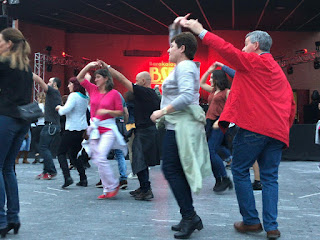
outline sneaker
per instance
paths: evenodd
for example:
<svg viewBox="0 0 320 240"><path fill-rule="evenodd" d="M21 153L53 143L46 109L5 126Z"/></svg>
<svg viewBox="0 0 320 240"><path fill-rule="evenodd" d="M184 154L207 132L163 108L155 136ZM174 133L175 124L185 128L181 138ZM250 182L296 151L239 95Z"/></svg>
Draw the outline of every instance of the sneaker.
<svg viewBox="0 0 320 240"><path fill-rule="evenodd" d="M252 184L253 191L254 190L259 190L257 191L262 190L262 185L260 181L255 180Z"/></svg>
<svg viewBox="0 0 320 240"><path fill-rule="evenodd" d="M42 179L44 175L44 173L42 173L38 175L34 178L37 179Z"/></svg>
<svg viewBox="0 0 320 240"><path fill-rule="evenodd" d="M154 196L151 189L150 189L146 192L142 192L142 190L139 194L135 195L135 200L140 200L145 201L152 200L150 199L154 198Z"/></svg>
<svg viewBox="0 0 320 240"><path fill-rule="evenodd" d="M138 178L136 174L130 173L128 176L129 179L137 179Z"/></svg>
<svg viewBox="0 0 320 240"><path fill-rule="evenodd" d="M57 174L53 174L45 173L42 178L44 180L50 180L56 177Z"/></svg>
<svg viewBox="0 0 320 240"><path fill-rule="evenodd" d="M97 188L103 188L103 186L101 180L95 185L96 187Z"/></svg>
<svg viewBox="0 0 320 240"><path fill-rule="evenodd" d="M120 189L126 189L128 185L128 184L127 180L121 180L119 186L120 184Z"/></svg>
<svg viewBox="0 0 320 240"><path fill-rule="evenodd" d="M133 191L128 192L131 194L129 195L132 195L134 197L139 194L141 193L141 188L139 188Z"/></svg>

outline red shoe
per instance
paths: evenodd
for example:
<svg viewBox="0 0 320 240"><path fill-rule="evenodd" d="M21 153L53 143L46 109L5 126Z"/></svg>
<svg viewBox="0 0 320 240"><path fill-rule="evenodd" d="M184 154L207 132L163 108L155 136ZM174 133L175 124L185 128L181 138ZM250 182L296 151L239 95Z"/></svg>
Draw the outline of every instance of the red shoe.
<svg viewBox="0 0 320 240"><path fill-rule="evenodd" d="M42 178L44 180L50 180L54 178L54 176L55 178L57 174L51 174L45 173Z"/></svg>
<svg viewBox="0 0 320 240"><path fill-rule="evenodd" d="M107 199L107 194L103 194L97 197L99 198L96 198L100 200Z"/></svg>
<svg viewBox="0 0 320 240"><path fill-rule="evenodd" d="M37 179L42 179L44 175L44 173L42 173L38 175L34 178Z"/></svg>
<svg viewBox="0 0 320 240"><path fill-rule="evenodd" d="M109 191L106 195L106 198L111 198L115 197L118 193L120 188L120 185L118 185L114 191L110 192Z"/></svg>

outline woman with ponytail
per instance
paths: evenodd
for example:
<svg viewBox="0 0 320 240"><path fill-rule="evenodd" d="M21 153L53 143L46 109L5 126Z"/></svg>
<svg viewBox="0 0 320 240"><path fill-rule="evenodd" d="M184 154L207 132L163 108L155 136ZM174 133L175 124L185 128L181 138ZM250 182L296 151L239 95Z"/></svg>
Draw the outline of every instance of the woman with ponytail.
<svg viewBox="0 0 320 240"><path fill-rule="evenodd" d="M20 31L12 28L7 28L0 32L0 231L1 237L4 237L12 228L17 235L20 225L20 220L18 215L19 211L19 202L18 189L16 177L14 170L15 159L18 153L23 140L31 124L20 118L18 106L29 104L32 96L33 75L29 63L30 46Z"/></svg>

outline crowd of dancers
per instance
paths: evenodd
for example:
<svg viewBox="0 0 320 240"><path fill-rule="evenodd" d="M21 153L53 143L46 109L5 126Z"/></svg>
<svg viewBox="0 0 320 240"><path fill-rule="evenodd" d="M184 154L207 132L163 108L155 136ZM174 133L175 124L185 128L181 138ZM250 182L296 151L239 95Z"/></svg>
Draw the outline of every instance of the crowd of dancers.
<svg viewBox="0 0 320 240"><path fill-rule="evenodd" d="M85 171L85 161L78 155L87 154L97 166L103 191L97 198L101 200L116 197L120 188L127 188L127 179L125 157L129 149L132 172L138 178L140 187L129 193L137 200L150 200L155 197L151 187L149 168L160 164L160 157L158 129L165 128L161 154L163 173L180 208L181 220L178 224L171 227L176 239L187 239L194 231L203 229L203 222L193 206L192 193L197 193L202 189L203 178L213 174L215 179L214 192L222 192L235 186L242 221L234 223L234 228L241 233L266 231L268 239L275 239L280 237L277 220L278 188L278 169L281 158L282 149L289 146L289 130L295 117L295 106L292 90L282 70L269 52L273 41L267 32L255 31L245 35L245 46L241 51L215 34L205 30L197 20L192 19L188 20L189 14L183 17L177 17L169 28L169 61L177 65L162 84L162 98L151 86L151 75L147 72L141 72L136 75L135 84L111 66L113 62L98 60L87 64L76 77L70 79L68 85L70 93L63 106L59 90L62 80L52 77L47 84L30 70L28 55L30 51L29 45L20 31L9 28L0 32L0 217L0 233L3 238L12 228L16 234L20 228L18 187L14 170L15 160L24 140L31 124L21 119L17 107L29 103L33 82L38 83L43 91L38 97L39 103L43 105L44 119L35 124L33 132L37 134L35 164L43 158L43 170L35 179L49 180L58 176L50 148L56 135L61 132L60 117L64 115L66 119L57 155L64 179L63 189L73 184L67 157L79 173L79 181L76 185L80 187L87 187L88 183ZM200 64L193 61L197 48L197 40L194 34L206 45L218 52L233 68L215 61L200 79ZM262 189L263 214L263 228L256 209L253 189ZM199 87L210 93L208 100L209 106L206 115L199 104ZM118 163L120 179L114 174L107 157L113 148ZM113 86L116 80L128 90L124 98ZM221 155L231 166L233 180L228 176ZM227 135L234 137L232 146L226 147L223 142ZM255 181L252 186L249 170L253 165L255 170ZM226 73L233 79L231 89ZM181 32L181 27L188 28L192 32ZM40 99L45 92L45 101ZM205 83L210 75L209 84ZM128 129L124 129L127 122ZM130 130L129 137L126 130Z"/></svg>

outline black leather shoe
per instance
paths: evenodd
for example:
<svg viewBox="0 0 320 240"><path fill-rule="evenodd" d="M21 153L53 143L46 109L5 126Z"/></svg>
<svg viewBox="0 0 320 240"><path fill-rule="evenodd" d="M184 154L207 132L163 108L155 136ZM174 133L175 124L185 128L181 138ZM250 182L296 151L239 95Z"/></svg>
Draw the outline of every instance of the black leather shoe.
<svg viewBox="0 0 320 240"><path fill-rule="evenodd" d="M230 191L232 188L233 190L233 184L229 177L222 177L221 182L218 186L214 188L214 192L222 192L226 190L228 187Z"/></svg>
<svg viewBox="0 0 320 240"><path fill-rule="evenodd" d="M1 234L1 237L4 238L7 233L11 230L13 229L14 230L14 234L18 234L19 229L21 225L19 221L18 223L8 223L7 228L6 226L5 231L2 230L4 229L0 230Z"/></svg>
<svg viewBox="0 0 320 240"><path fill-rule="evenodd" d="M67 177L66 179L65 177L65 182L62 186L62 188L65 188L71 185L72 183L73 185L73 179L71 177Z"/></svg>
<svg viewBox="0 0 320 240"><path fill-rule="evenodd" d="M150 189L146 192L141 191L139 194L138 194L134 196L135 198L135 200L140 200L145 201L152 200L150 199L154 198L154 196L151 189Z"/></svg>
<svg viewBox="0 0 320 240"><path fill-rule="evenodd" d="M76 185L78 186L87 187L88 185L87 179L86 179L79 181Z"/></svg>
<svg viewBox="0 0 320 240"><path fill-rule="evenodd" d="M180 223L181 228L179 232L175 233L174 236L177 239L188 239L191 235L196 229L200 231L202 228L203 230L203 225L200 217L196 214L190 219L182 219Z"/></svg>
<svg viewBox="0 0 320 240"><path fill-rule="evenodd" d="M181 229L181 227L183 220L182 218L180 222L178 223L180 224L174 225L172 225L171 228L172 231L180 231Z"/></svg>
<svg viewBox="0 0 320 240"><path fill-rule="evenodd" d="M139 188L135 190L129 192L130 195L134 197L139 194L141 193L141 188Z"/></svg>

